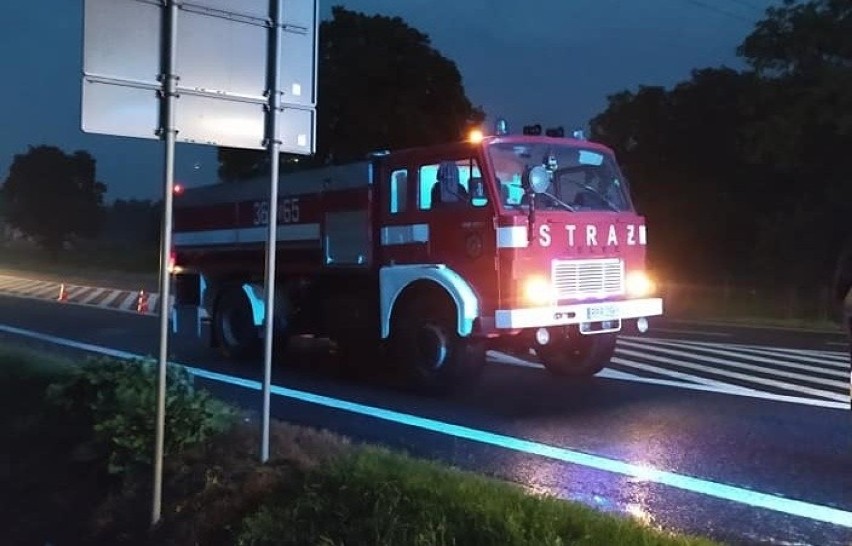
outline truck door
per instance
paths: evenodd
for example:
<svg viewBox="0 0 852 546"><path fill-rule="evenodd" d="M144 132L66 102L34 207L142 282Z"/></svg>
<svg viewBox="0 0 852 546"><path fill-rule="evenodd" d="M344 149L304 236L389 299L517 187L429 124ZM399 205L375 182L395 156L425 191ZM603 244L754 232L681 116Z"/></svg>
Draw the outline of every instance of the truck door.
<svg viewBox="0 0 852 546"><path fill-rule="evenodd" d="M479 162L474 156L439 156L422 160L415 164L394 166L389 163L383 182L386 197L380 216L382 220L382 264L427 263L445 264L467 279L476 289L484 301L497 302L496 239L493 220L493 200L483 180Z"/></svg>

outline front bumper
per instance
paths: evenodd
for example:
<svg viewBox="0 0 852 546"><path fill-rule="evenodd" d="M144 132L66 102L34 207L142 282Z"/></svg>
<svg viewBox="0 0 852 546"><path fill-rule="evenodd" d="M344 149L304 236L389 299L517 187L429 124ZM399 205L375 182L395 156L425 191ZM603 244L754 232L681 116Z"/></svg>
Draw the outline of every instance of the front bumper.
<svg viewBox="0 0 852 546"><path fill-rule="evenodd" d="M632 319L662 315L663 309L663 302L661 298L645 298L607 302L599 302L557 306L502 310L497 310L495 314L495 325L498 330L559 326L595 322Z"/></svg>

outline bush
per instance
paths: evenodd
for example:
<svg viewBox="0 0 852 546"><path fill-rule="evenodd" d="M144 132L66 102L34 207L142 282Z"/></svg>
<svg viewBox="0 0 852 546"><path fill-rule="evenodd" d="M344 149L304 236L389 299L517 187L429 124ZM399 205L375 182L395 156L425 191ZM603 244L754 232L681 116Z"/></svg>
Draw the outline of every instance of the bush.
<svg viewBox="0 0 852 546"><path fill-rule="evenodd" d="M74 370L67 379L52 385L48 392L48 400L66 411L82 416L90 422L93 428L95 441L106 449L108 456L108 471L113 474L144 469L152 465L155 431L157 383L157 362L148 360L122 361L105 358L92 358ZM190 375L183 367L168 365L167 374L164 455L172 455L228 429L235 421L236 411L213 398L207 392L195 389Z"/></svg>
<svg viewBox="0 0 852 546"><path fill-rule="evenodd" d="M669 535L625 518L605 515L583 505L528 494L519 487L436 464L393 454L382 449L368 448L303 474L295 489L284 490L265 501L255 513L244 519L238 531L236 543L245 546L304 544L321 545L369 545L374 546L499 544L508 546L583 545L710 545L710 541Z"/></svg>

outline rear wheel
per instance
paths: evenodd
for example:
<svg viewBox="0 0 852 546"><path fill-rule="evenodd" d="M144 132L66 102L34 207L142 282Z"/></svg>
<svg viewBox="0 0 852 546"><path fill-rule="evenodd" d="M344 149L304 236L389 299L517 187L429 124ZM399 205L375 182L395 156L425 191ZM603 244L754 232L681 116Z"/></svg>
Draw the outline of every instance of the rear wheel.
<svg viewBox="0 0 852 546"><path fill-rule="evenodd" d="M392 365L404 367L408 381L415 389L434 394L443 394L471 384L478 378L485 361L485 345L481 342L460 337L455 329L456 315L454 306L443 293L424 292L407 298L394 313L394 320L392 325L389 356L393 359Z"/></svg>
<svg viewBox="0 0 852 546"><path fill-rule="evenodd" d="M563 335L553 337L548 344L541 346L535 346L536 353L547 370L555 375L574 377L590 377L595 375L608 365L614 353L617 335L613 333L582 335L576 329L566 330Z"/></svg>
<svg viewBox="0 0 852 546"><path fill-rule="evenodd" d="M253 310L246 294L239 285L233 285L224 289L215 307L212 321L213 333L216 346L225 357L235 360L242 360L258 356L262 350L262 346L258 328L254 323Z"/></svg>

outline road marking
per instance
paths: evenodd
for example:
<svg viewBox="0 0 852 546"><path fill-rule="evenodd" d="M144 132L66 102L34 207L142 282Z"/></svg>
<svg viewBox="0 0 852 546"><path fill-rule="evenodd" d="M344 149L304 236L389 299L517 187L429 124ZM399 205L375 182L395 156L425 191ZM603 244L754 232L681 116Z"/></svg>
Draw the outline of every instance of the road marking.
<svg viewBox="0 0 852 546"><path fill-rule="evenodd" d="M738 351L734 351L725 349L701 348L701 350L707 353L767 364L839 377L844 378L848 378L848 373L837 369L830 369L784 360L766 358L765 356L752 355ZM686 344L676 342L654 339L647 339L644 344L660 346L684 348ZM833 367L837 365L833 362L827 362L814 359L815 361ZM797 378L797 373L786 377ZM668 354L685 354L675 351ZM656 348L654 349L663 352L665 350ZM638 342L633 346L640 346ZM790 355L784 355L786 358ZM801 376L806 378L810 376ZM633 342L625 342L629 344Z"/></svg>
<svg viewBox="0 0 852 546"><path fill-rule="evenodd" d="M748 346L737 346L735 350L741 353L747 353L758 354L786 358L792 356L803 362L810 362L840 369L844 369L848 368L848 355L845 362L840 361L842 357L825 351L811 353L793 352L780 348L775 349L763 348L759 348Z"/></svg>
<svg viewBox="0 0 852 546"><path fill-rule="evenodd" d="M112 290L99 304L100 307L109 307L115 299L116 299L124 292L120 290Z"/></svg>
<svg viewBox="0 0 852 546"><path fill-rule="evenodd" d="M699 335L711 337L732 337L734 334L722 332L713 332L693 330L687 330L652 327L650 331L655 332L668 333L682 335Z"/></svg>
<svg viewBox="0 0 852 546"><path fill-rule="evenodd" d="M135 306L138 298L138 295L130 291L119 307L121 309L129 310Z"/></svg>
<svg viewBox="0 0 852 546"><path fill-rule="evenodd" d="M626 476L732 502L841 526L852 529L852 512L744 488L628 462L465 426L304 391L273 385L270 390L274 395L317 405L479 443ZM125 360L149 360L146 356L0 324L1 331L50 343ZM174 363L183 367L193 376L208 380L259 391L262 385L256 381Z"/></svg>
<svg viewBox="0 0 852 546"><path fill-rule="evenodd" d="M689 390L759 399L775 402L789 403L831 409L849 411L849 404L812 397L804 397L780 394L741 386L723 382L718 382L718 386L710 384L705 378L668 370L658 369L663 371L684 376L684 379L691 377L703 380L704 384L696 383L690 383L633 375L615 369L605 368L595 377L624 381ZM509 365L540 370L545 369L542 364L523 360L519 358L494 351L495 355L494 364ZM657 368L646 364L615 357L610 361L615 364L651 371Z"/></svg>
<svg viewBox="0 0 852 546"><path fill-rule="evenodd" d="M79 303L86 305L93 301L104 292L104 289L98 288L92 291L86 298L82 299Z"/></svg>
<svg viewBox="0 0 852 546"><path fill-rule="evenodd" d="M662 356L650 356L641 352L621 348L620 352L629 356L649 358L661 363L684 367L697 371L701 371L713 375L719 375L751 383L756 383L777 388L788 391L797 392L840 402L849 402L849 395L833 392L746 374L721 368L715 368L696 363L673 359ZM772 375L782 376L787 375L793 375L801 377L806 377L799 374L769 370L765 368L743 364L738 364L709 357L701 357L687 354L687 356L726 366L731 366L754 370L766 370ZM820 382L830 382L830 385L841 389L848 388L848 384L839 382L820 379ZM816 383L818 378L806 378L809 382Z"/></svg>

